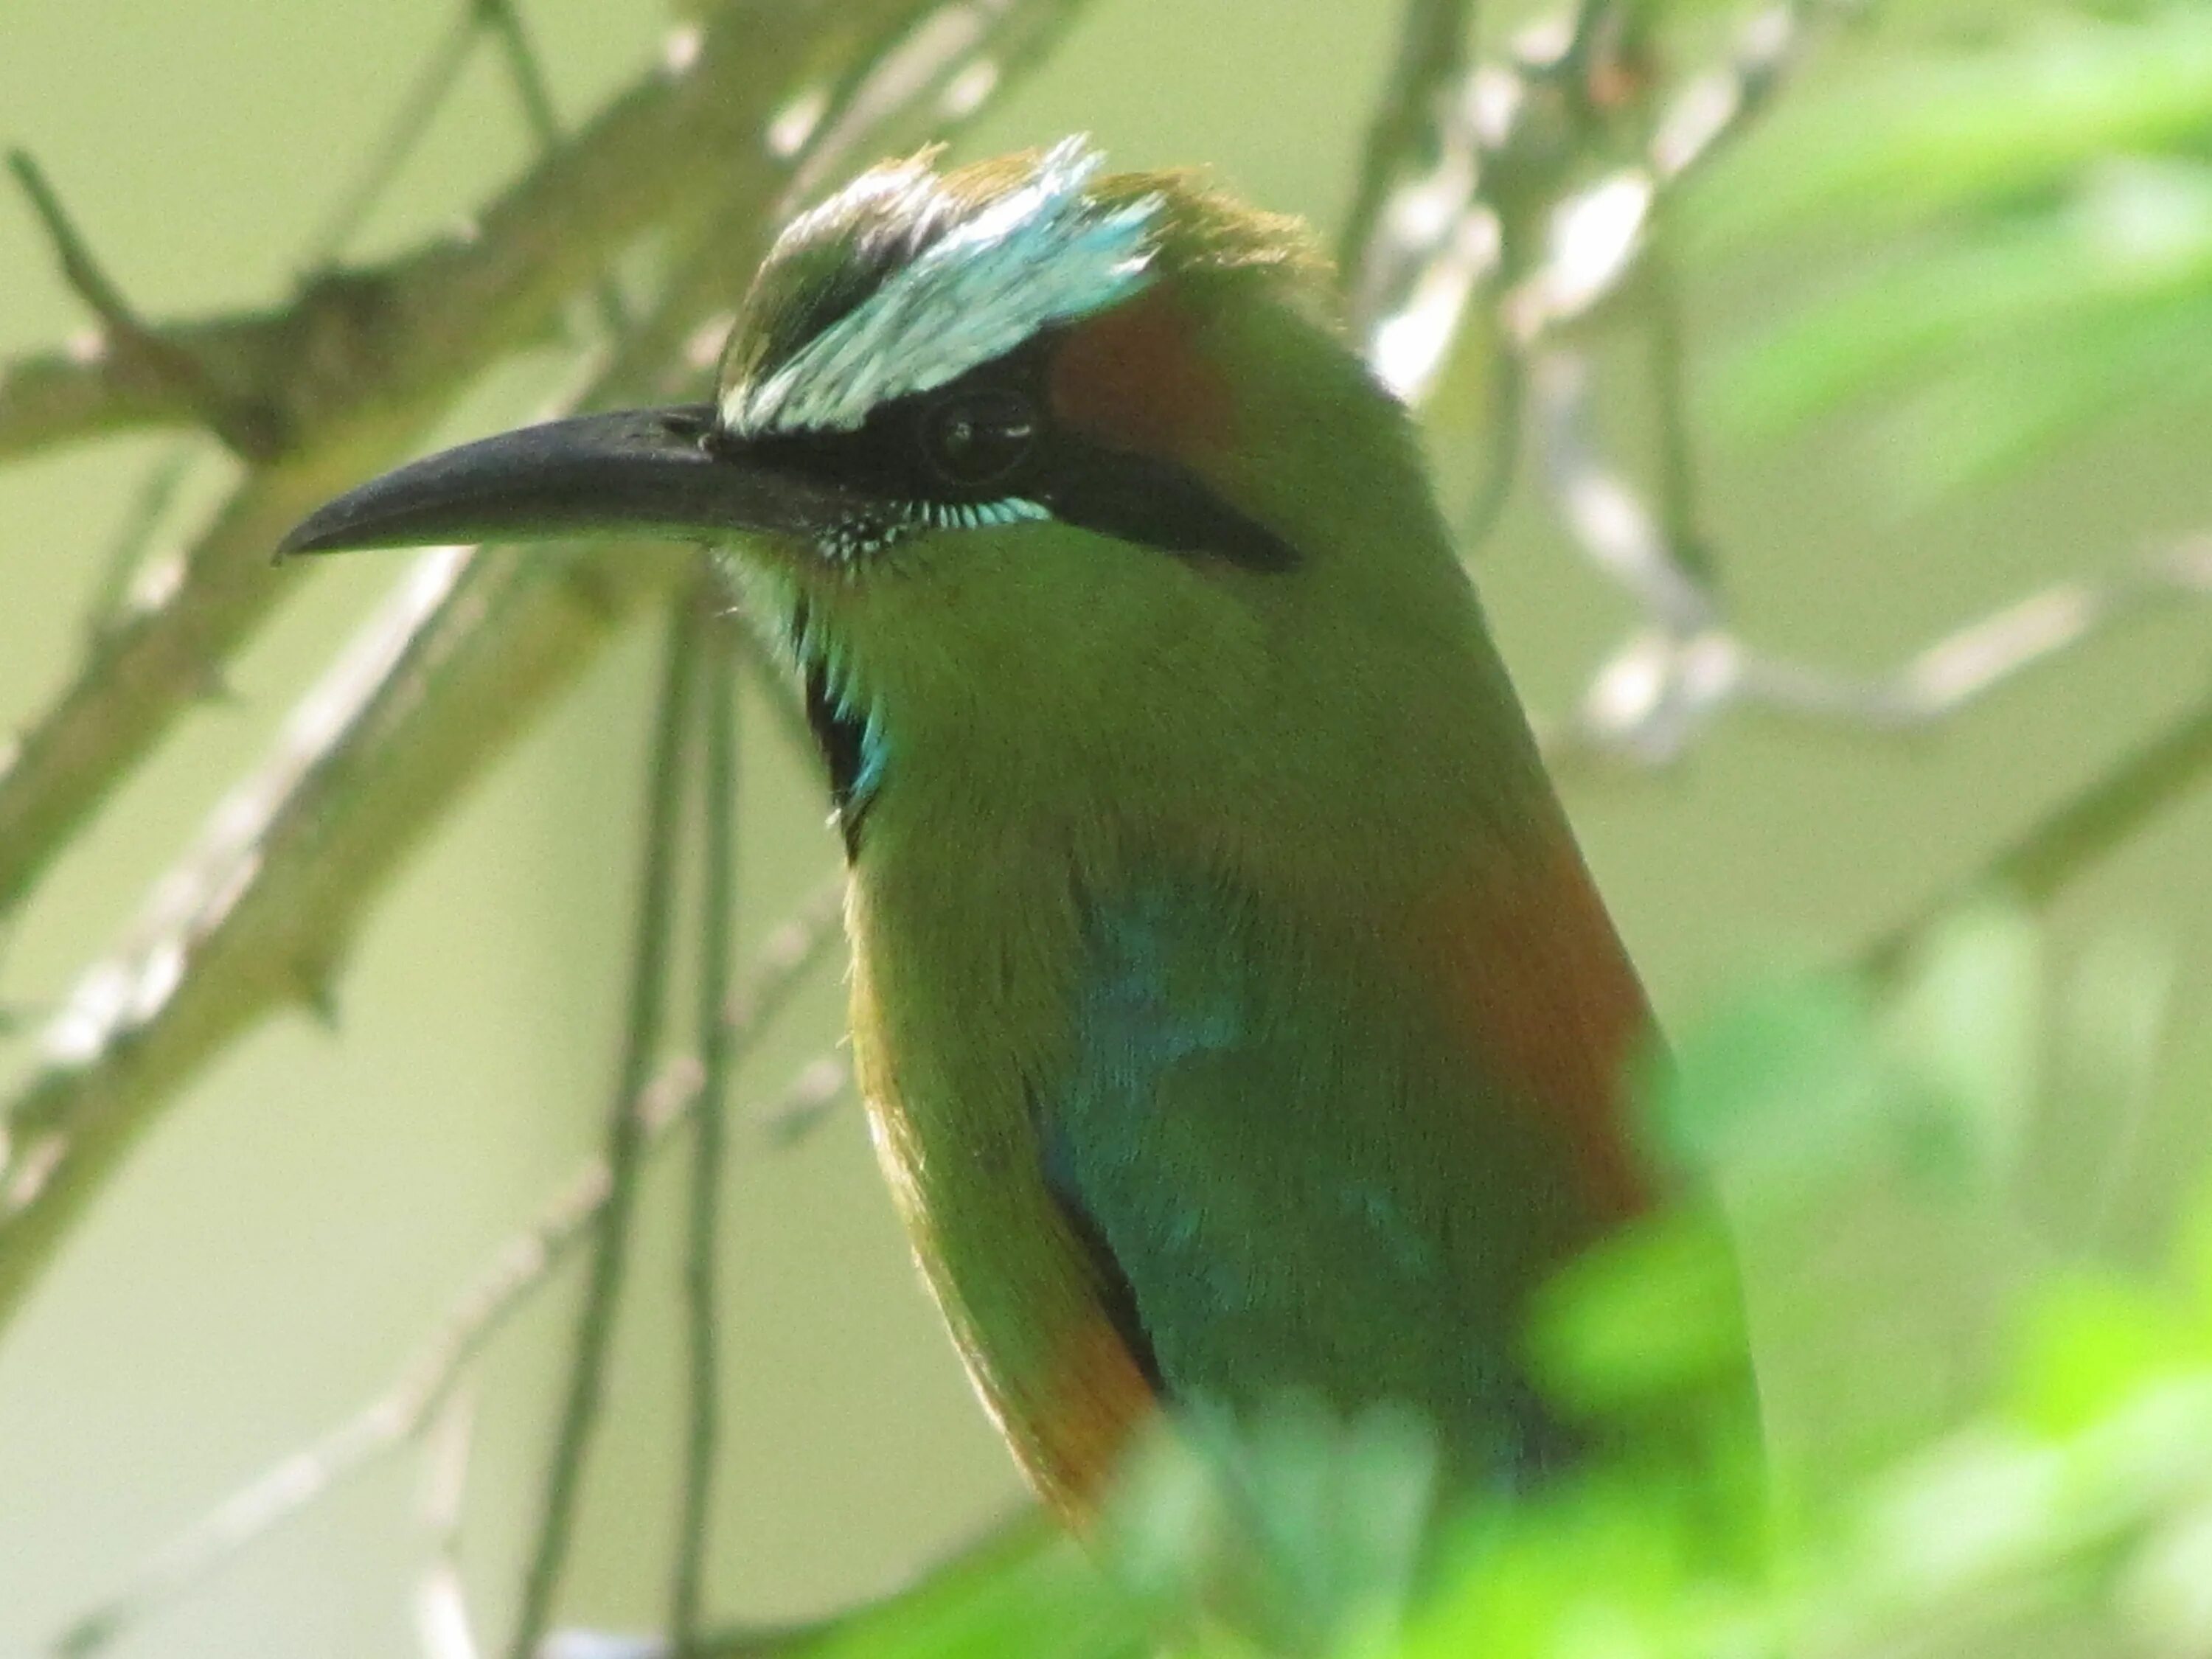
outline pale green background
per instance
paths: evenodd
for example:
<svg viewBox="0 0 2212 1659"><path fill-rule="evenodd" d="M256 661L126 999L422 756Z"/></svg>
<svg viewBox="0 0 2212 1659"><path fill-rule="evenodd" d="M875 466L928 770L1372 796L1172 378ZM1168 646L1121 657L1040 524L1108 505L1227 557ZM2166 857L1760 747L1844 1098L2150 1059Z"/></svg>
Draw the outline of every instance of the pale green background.
<svg viewBox="0 0 2212 1659"><path fill-rule="evenodd" d="M442 831L374 919L343 981L341 1032L287 1018L236 1049L142 1147L0 1350L0 1655L21 1652L178 1523L379 1387L487 1252L555 1188L592 1143L614 1047L649 652L641 635L610 656ZM1606 891L1665 1012L1676 1019L1749 965L1837 956L1914 907L2203 684L2205 618L2181 614L2091 649L1928 739L1848 739L1740 720L1664 778L1577 782L1570 801ZM33 149L137 303L155 316L267 301L453 9L453 0L150 6L139 0L18 0L0 16L0 139ZM1016 1501L1016 1485L914 1279L851 1111L799 1152L744 1159L729 1243L733 1413L716 1589L726 1611L787 1615L884 1584ZM1891 505L1881 454L1863 445L1714 453L1714 514L1737 611L1763 641L1828 661L1873 666L2039 580L2115 561L2152 536L2210 523L2203 420L2107 430L2008 490L1906 515ZM1054 64L995 109L964 149L986 151L1087 128L1126 164L1206 161L1258 202L1331 222L1341 208L1396 7L1349 0L1094 0ZM289 698L398 568L368 557L318 567L234 675L237 700L195 713L167 753L117 799L6 944L0 998L46 1005L133 913L150 878L262 749ZM217 1579L125 1648L168 1656L388 1656L410 1643L405 1600L422 1553L411 1463L390 1463ZM567 1612L601 1626L651 1624L663 1593L676 1393L670 1168L647 1190L648 1230ZM2179 1034L2120 1230L2138 1243L2206 1144L2212 799L2172 814L2067 902L2063 939L2121 925L2177 953ZM24 720L70 670L82 603L149 442L84 447L0 472L0 726ZM489 1366L465 1551L486 1621L502 1617L536 1485L565 1297L538 1307ZM1498 630L1534 704L1557 708L1624 618L1619 601L1525 511L1481 563ZM480 63L365 240L371 252L439 228L520 164L526 148L501 86ZM748 917L758 927L832 861L811 773L754 744L744 805L750 833L787 849L749 868ZM571 119L649 61L662 21L649 6L538 0L529 13ZM52 341L83 324L20 203L0 200L0 353ZM2118 1126L2060 1121L2040 1131L2030 1200L2058 1249L2075 1247L2087 1183ZM1788 283L1693 270L1693 324L1701 346L1790 301ZM833 1037L837 998L827 979L753 1078L765 1090ZM527 414L549 369L520 367L453 422L458 433ZM34 1045L0 1043L0 1075L18 1075Z"/></svg>

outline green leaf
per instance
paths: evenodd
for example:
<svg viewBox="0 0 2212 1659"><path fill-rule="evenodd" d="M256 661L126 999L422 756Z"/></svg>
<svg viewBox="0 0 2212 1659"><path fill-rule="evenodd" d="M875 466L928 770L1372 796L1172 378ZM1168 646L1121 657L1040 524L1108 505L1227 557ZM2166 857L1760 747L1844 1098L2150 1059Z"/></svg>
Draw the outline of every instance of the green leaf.
<svg viewBox="0 0 2212 1659"><path fill-rule="evenodd" d="M2158 1063L2172 1003L2176 965L2172 952L2117 932L2090 941L2070 979L2061 1010L2061 1034L2055 1054L2061 1094L2082 1121L2100 1126L2105 1139L2094 1153L2100 1167L2084 1188L2079 1232L2090 1248L2106 1243L2122 1196L2139 1170L2142 1132L2154 1109ZM2190 1271L2190 1231L2198 1216L2212 1224L2212 1205L2207 1205L2185 1221L2181 1252L2184 1273ZM2204 1279L2206 1314L2212 1316L2212 1276ZM2212 1275L2212 1254L2201 1265ZM2204 1244L2212 1250L2212 1231Z"/></svg>
<svg viewBox="0 0 2212 1659"><path fill-rule="evenodd" d="M2005 1185L2014 1172L2036 1097L2043 996L2037 930L2016 908L1981 905L1947 917L1915 950L1883 1018L1886 1044L1929 1109L1924 1147L1946 1166L1991 1188Z"/></svg>
<svg viewBox="0 0 2212 1659"><path fill-rule="evenodd" d="M1661 1403L1743 1375L1749 1345L1732 1245L1715 1217L1678 1212L1627 1231L1584 1255L1546 1288L1532 1316L1529 1341L1537 1379L1547 1395L1580 1413L1610 1414Z"/></svg>
<svg viewBox="0 0 2212 1659"><path fill-rule="evenodd" d="M920 1586L838 1622L825 1637L793 1651L795 1659L1138 1659L1156 1650L1156 1639L1139 1605L1099 1571L1073 1540L1041 1516L1003 1534L936 1572Z"/></svg>
<svg viewBox="0 0 2212 1659"><path fill-rule="evenodd" d="M1893 427L1892 451L1907 460L1899 475L1906 500L1920 501L1993 478L2034 460L2096 421L2197 402L2212 392L2212 353L2205 346L2212 331L2212 294L2131 307L2008 356L1992 352L1929 388Z"/></svg>
<svg viewBox="0 0 2212 1659"><path fill-rule="evenodd" d="M2022 1354L2014 1370L2009 1405L2021 1421L2053 1437L2077 1433L2112 1412L2154 1380L2185 1372L2212 1358L2172 1303L2150 1290L2113 1275L2076 1269L2054 1278L2039 1288L2021 1336Z"/></svg>
<svg viewBox="0 0 2212 1659"><path fill-rule="evenodd" d="M2195 162L2129 160L2100 165L2081 192L2033 214L1958 222L1932 242L1924 239L1734 353L1717 378L1711 403L1724 425L1746 436L1771 436L1858 400L1926 391L1919 423L1938 460L1929 471L1939 479L1967 475L2033 448L2038 441L2129 403L2185 394L2212 378L2212 339L2202 326L2212 289L2212 169Z"/></svg>
<svg viewBox="0 0 2212 1659"><path fill-rule="evenodd" d="M2198 1179L2193 1201L2185 1212L2175 1245L2176 1268L2183 1287L2189 1297L2196 1323L2212 1342L2212 1169Z"/></svg>
<svg viewBox="0 0 2212 1659"><path fill-rule="evenodd" d="M1681 1035L1672 1063L1653 1089L1650 1119L1670 1152L1692 1168L1723 1171L1752 1187L1786 1189L1856 1154L1881 1118L1887 1091L1863 998L1856 987L1844 979L1806 979L1749 987Z"/></svg>
<svg viewBox="0 0 2212 1659"><path fill-rule="evenodd" d="M1426 1422L1405 1411L1376 1407L1346 1421L1315 1399L1289 1392L1264 1409L1233 1414L1198 1407L1178 1413L1175 1431L1152 1435L1125 1472L1103 1537L1112 1576L1162 1628L1184 1627L1201 1634L1210 1653L1231 1640L1257 1639L1264 1648L1306 1653L1355 1639L1383 1642L1401 1621L1431 1519L1436 1468L1435 1439Z"/></svg>
<svg viewBox="0 0 2212 1659"><path fill-rule="evenodd" d="M2115 155L2177 152L2201 145L2212 132L2212 15L2199 6L2170 5L2131 20L2042 16L1996 49L1877 66L1862 77L1838 76L1776 114L1757 143L1744 145L1703 180L1685 213L1685 227L1711 248L1732 248L1814 228L1862 238L1873 230L1898 230L1989 204L2016 204L2054 191L2091 163Z"/></svg>
<svg viewBox="0 0 2212 1659"><path fill-rule="evenodd" d="M1525 1510L1507 1521L1496 1515L1470 1528L1441 1592L1416 1621L1401 1650L1404 1659L1460 1659L1471 1653L1489 1659L1632 1659L1722 1650L1707 1644L1727 1606L1723 1583L1699 1576L1704 1562L1686 1510L1632 1486L1607 1484L1591 1486L1574 1498Z"/></svg>

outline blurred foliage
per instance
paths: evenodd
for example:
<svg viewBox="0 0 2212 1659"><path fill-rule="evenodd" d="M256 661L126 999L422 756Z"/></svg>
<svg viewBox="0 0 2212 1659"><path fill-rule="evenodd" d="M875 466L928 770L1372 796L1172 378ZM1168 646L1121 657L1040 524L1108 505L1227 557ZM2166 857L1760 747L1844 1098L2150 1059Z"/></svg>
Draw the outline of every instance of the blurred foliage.
<svg viewBox="0 0 2212 1659"><path fill-rule="evenodd" d="M1827 289L1743 349L1714 386L1715 412L1747 432L1773 435L1854 404L1881 407L1909 473L1903 482L1924 494L1988 480L2028 463L2096 420L2130 410L2158 410L2212 394L2212 9L2190 0L2059 9L2036 4L1933 56L1887 56L1778 112L1769 129L1706 183L1692 210L1698 236L1726 251L1795 237L1848 251Z"/></svg>
<svg viewBox="0 0 2212 1659"><path fill-rule="evenodd" d="M892 1656L1331 1654L1348 1659L1583 1656L2072 1653L2191 1656L2212 1651L2212 1183L2157 1271L2134 1275L2081 1263L2041 1273L2008 1316L2002 1360L1949 1422L1884 1465L1825 1492L1809 1488L1778 1434L1761 1449L1724 1411L1699 1436L1643 1432L1733 1373L1742 1346L1733 1283L1708 1218L1679 1212L1570 1273L1539 1322L1549 1371L1585 1407L1641 1427L1587 1474L1538 1496L1505 1493L1431 1526L1426 1446L1416 1425L1382 1415L1345 1425L1296 1401L1240 1437L1210 1423L1136 1460L1093 1571L1068 1544L1024 1541L939 1577L926 1595L806 1651ZM1778 1218L1800 1237L1850 1226L1866 1194L1904 1177L1927 1202L1985 1227L2006 1208L2021 1127L2056 1090L2150 1064L2152 1034L2136 1018L2118 1045L2102 1018L2118 1002L2140 1008L2141 963L2133 951L2093 951L2063 986L2048 985L2036 930L2014 913L1984 908L1951 918L1891 986L1830 976L1759 981L1686 1032L1676 1066L1649 1091L1653 1133L1716 1170L1733 1231L1771 1251ZM1905 1355L1859 1352L1852 1397L1875 1416ZM1766 1351L1760 1367L1788 1369L1792 1355Z"/></svg>

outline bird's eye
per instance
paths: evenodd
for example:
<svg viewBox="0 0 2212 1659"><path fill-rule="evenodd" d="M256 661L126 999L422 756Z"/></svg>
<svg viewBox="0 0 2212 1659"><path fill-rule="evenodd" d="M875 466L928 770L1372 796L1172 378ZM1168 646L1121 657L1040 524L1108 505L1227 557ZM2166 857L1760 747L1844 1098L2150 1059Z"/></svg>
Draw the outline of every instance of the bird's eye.
<svg viewBox="0 0 2212 1659"><path fill-rule="evenodd" d="M941 403L925 414L921 434L923 453L932 470L945 483L964 490L1000 484L1011 479L1036 451L1040 436L1037 413L1030 400L1014 392L994 390L968 392Z"/></svg>

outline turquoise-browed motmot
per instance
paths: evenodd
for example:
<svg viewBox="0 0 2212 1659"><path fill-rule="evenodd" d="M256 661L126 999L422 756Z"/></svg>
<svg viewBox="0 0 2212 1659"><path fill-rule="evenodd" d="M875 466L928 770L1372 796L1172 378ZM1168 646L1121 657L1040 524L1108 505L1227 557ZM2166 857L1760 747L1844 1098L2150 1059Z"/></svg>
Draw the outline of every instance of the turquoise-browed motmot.
<svg viewBox="0 0 2212 1659"><path fill-rule="evenodd" d="M1348 345L1303 233L1175 175L1103 175L1095 152L1076 142L940 173L927 156L874 169L787 228L740 307L712 404L584 416L495 437L402 468L322 508L289 538L295 551L616 529L714 542L802 684L849 860L854 1052L878 1146L921 1262L988 1407L1043 1495L1079 1516L1133 1431L1163 1402L1238 1413L1295 1389L1346 1410L1395 1401L1427 1413L1461 1480L1514 1485L1568 1456L1577 1438L1531 1382L1521 1330L1535 1286L1647 1201L1623 1119L1623 1071L1651 1030L1645 998L1589 878L1436 504L1409 418Z"/></svg>

